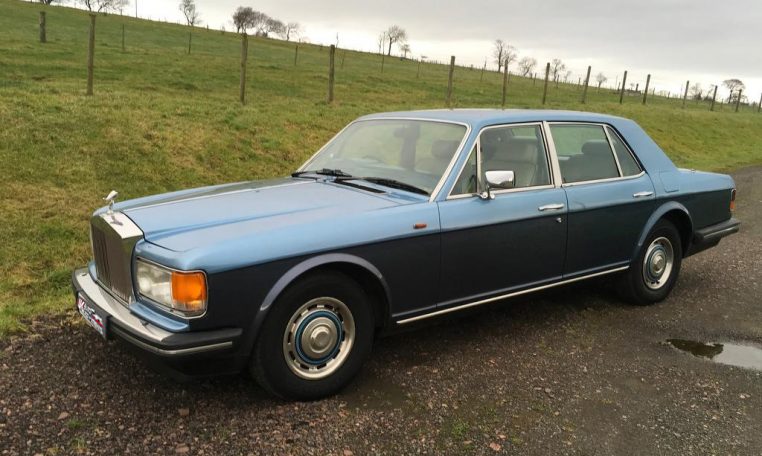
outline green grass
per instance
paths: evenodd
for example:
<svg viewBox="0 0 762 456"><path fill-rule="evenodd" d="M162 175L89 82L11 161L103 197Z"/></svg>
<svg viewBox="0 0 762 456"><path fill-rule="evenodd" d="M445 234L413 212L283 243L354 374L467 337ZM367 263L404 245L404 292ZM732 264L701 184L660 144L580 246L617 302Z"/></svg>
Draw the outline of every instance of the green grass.
<svg viewBox="0 0 762 456"><path fill-rule="evenodd" d="M0 187L0 337L24 328L23 321L36 315L73 309L68 280L72 269L87 263L89 256L87 216L102 203L100 198L114 188L125 198L202 185L285 175L348 122L359 115L377 111L444 107L448 68L425 63L417 79L417 63L388 58L382 75L379 55L337 51L336 103L326 105L328 49L318 46L300 45L298 66L294 66L294 43L251 38L247 106L237 104L240 43L237 35L202 29L194 31L193 54L186 55L187 27L114 16L97 17L95 96L86 98L86 54L89 18L83 11L58 7L47 8L48 44L39 44L37 18L42 6L14 0L0 0L0 159L3 165ZM635 96L618 105L618 96L609 90L590 89L588 105L579 104L580 86L562 84L549 88L547 108L584 109L621 115L637 120L680 166L722 171L762 161L762 117L748 108L736 115L728 105L713 114L702 102L681 110L681 101L655 97L645 108ZM480 82L480 69L456 68L454 102L457 107L499 107L502 76L488 71ZM541 107L542 83L513 76L508 91L509 108ZM121 25L125 25L127 52L121 52Z"/></svg>

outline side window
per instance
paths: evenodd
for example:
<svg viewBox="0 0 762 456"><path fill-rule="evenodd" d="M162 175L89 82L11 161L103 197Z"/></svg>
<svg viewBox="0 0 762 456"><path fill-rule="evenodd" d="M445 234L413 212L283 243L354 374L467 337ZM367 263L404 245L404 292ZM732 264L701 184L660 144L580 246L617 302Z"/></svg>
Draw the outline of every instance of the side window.
<svg viewBox="0 0 762 456"><path fill-rule="evenodd" d="M639 174L642 170L623 141L617 133L612 129L607 127L612 144L621 168L622 174L624 176L631 176Z"/></svg>
<svg viewBox="0 0 762 456"><path fill-rule="evenodd" d="M602 126L595 125L551 124L550 128L556 148L562 178L564 183L570 183L619 177L619 173L615 159L604 130Z"/></svg>
<svg viewBox="0 0 762 456"><path fill-rule="evenodd" d="M515 176L515 188L522 188L547 185L551 184L548 162L541 128L538 124L529 126L503 127L486 129L481 133L480 140L481 149L480 153L481 163L482 182L486 181L484 174L488 171L502 170L507 171L513 171Z"/></svg>
<svg viewBox="0 0 762 456"><path fill-rule="evenodd" d="M477 164L476 157L477 159L476 147L474 147L469 154L469 156L457 181L451 192L452 195L472 194L477 193Z"/></svg>

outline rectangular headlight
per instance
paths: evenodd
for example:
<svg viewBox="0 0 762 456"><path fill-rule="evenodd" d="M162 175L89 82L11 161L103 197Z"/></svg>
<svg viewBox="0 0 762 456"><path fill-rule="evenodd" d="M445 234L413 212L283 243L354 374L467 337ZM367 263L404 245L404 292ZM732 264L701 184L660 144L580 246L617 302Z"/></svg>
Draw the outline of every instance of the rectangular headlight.
<svg viewBox="0 0 762 456"><path fill-rule="evenodd" d="M139 259L136 262L136 282L139 294L186 316L196 316L204 313L207 306L207 292L206 277L204 273L199 271L190 272L176 271Z"/></svg>

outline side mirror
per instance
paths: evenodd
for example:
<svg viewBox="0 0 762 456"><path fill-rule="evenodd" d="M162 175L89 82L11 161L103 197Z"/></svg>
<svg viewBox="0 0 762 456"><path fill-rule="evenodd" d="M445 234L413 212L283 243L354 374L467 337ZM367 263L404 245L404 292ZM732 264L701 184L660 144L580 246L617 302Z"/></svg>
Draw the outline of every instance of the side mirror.
<svg viewBox="0 0 762 456"><path fill-rule="evenodd" d="M494 196L490 190L497 189L510 189L515 188L515 173L511 170L499 170L497 171L489 171L485 172L487 188L485 192L480 195L482 199L494 199Z"/></svg>
<svg viewBox="0 0 762 456"><path fill-rule="evenodd" d="M486 171L486 177L488 188L507 189L511 189L515 187L515 175L514 171L510 170L504 171Z"/></svg>

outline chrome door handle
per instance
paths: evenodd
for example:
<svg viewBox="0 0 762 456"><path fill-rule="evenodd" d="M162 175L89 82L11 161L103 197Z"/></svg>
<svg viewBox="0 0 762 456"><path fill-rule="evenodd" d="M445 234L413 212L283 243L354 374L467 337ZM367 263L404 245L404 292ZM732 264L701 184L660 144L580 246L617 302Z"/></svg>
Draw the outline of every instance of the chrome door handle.
<svg viewBox="0 0 762 456"><path fill-rule="evenodd" d="M638 192L634 194L633 195L634 198L640 198L652 196L655 193L651 191L641 191L643 192Z"/></svg>
<svg viewBox="0 0 762 456"><path fill-rule="evenodd" d="M564 208L566 206L563 204L558 203L556 204L550 204L538 207L538 210L541 211L556 210L560 210Z"/></svg>

